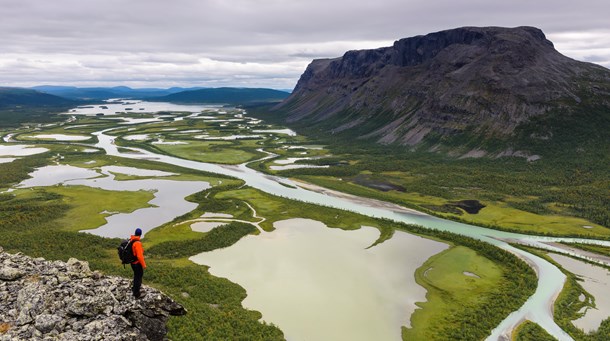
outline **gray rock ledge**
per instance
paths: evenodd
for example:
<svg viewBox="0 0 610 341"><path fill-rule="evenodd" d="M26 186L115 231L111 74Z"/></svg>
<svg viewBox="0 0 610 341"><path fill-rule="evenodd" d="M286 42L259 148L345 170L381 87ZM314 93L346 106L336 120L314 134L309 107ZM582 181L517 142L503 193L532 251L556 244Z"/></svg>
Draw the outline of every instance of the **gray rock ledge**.
<svg viewBox="0 0 610 341"><path fill-rule="evenodd" d="M147 286L143 286L144 298L134 299L130 290L130 279L103 275L99 272L90 270L87 262L71 259L67 262L57 261L47 261L42 258L31 258L20 253L14 254L5 253L0 246L0 341L17 340L165 340L167 331L166 323L170 315L185 315L187 310L158 290Z"/></svg>

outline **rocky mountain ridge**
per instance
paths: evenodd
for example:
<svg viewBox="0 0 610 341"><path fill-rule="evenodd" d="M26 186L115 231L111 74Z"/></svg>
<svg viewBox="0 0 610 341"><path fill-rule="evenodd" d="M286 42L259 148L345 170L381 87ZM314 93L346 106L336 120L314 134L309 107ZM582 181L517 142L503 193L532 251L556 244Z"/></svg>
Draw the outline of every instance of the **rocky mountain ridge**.
<svg viewBox="0 0 610 341"><path fill-rule="evenodd" d="M334 134L376 141L381 144L416 145L427 141L430 147L457 136L509 139L521 125L526 124L533 118L548 115L570 115L589 105L610 109L610 70L594 64L576 61L560 54L540 29L529 27L506 28L496 27L464 27L398 40L392 46L372 50L348 51L340 58L314 60L304 72L290 97L272 109L289 125ZM541 128L530 135L534 138L552 140L552 132Z"/></svg>
<svg viewBox="0 0 610 341"><path fill-rule="evenodd" d="M166 323L170 315L183 315L187 313L183 307L156 289L144 286L143 291L146 295L140 299L134 299L130 290L130 280L123 278L103 275L96 271L90 271L88 263L71 258L68 262L56 261L47 261L42 258L32 258L19 253L11 254L4 252L0 246L0 340L164 340L167 332Z"/></svg>

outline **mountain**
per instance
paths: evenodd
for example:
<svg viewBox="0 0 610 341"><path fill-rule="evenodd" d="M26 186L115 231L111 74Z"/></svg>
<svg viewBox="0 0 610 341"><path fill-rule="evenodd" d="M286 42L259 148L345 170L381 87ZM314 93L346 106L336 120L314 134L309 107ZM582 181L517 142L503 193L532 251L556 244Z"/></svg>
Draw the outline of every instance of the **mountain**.
<svg viewBox="0 0 610 341"><path fill-rule="evenodd" d="M199 87L185 88L175 87L166 89L156 88L144 88L134 89L126 86L108 87L91 87L83 88L68 86L63 86L44 85L33 87L32 89L62 97L80 100L103 100L113 98L139 98L163 96L186 90L191 90L202 89Z"/></svg>
<svg viewBox="0 0 610 341"><path fill-rule="evenodd" d="M228 104L232 105L253 103L270 102L278 102L289 96L288 92L270 89L260 88L233 88L225 87L221 88L210 88L180 92L161 97L153 98L147 100L186 103L205 103Z"/></svg>
<svg viewBox="0 0 610 341"><path fill-rule="evenodd" d="M0 87L0 108L4 108L20 106L61 106L74 104L74 101L64 98L44 93L34 90L19 88Z"/></svg>
<svg viewBox="0 0 610 341"><path fill-rule="evenodd" d="M371 50L349 51L339 58L314 60L305 70L291 95L271 111L288 125L307 131L386 144L423 147L435 150L444 146L504 150L515 148L543 149L550 145L587 144L593 140L610 142L610 70L594 64L576 61L560 54L540 29L529 27L506 28L496 27L464 27L398 40L392 46Z"/></svg>

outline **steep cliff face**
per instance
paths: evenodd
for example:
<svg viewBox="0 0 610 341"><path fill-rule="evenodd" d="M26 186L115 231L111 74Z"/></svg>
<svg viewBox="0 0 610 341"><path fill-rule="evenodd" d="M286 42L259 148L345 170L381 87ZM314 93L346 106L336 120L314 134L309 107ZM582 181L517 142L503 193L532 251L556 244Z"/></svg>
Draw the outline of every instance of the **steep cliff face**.
<svg viewBox="0 0 610 341"><path fill-rule="evenodd" d="M273 109L285 115L286 122L297 126L314 127L336 134L346 134L387 144L415 145L426 139L431 140L465 134L497 138L505 138L511 135L519 125L552 110L569 111L594 98L597 104L610 107L610 70L597 65L576 61L561 55L539 29L531 27L506 28L494 27L464 27L396 41L393 46L373 50L349 51L341 58L314 60L301 77L291 96Z"/></svg>
<svg viewBox="0 0 610 341"><path fill-rule="evenodd" d="M156 289L145 286L143 291L147 294L141 299L134 299L129 289L130 281L123 278L102 275L97 272L90 272L87 262L70 259L67 263L59 261L52 262L39 258L35 259L19 254L4 253L0 247L0 340L160 340L164 340L167 332L166 323L170 315L182 315L186 313L184 308Z"/></svg>

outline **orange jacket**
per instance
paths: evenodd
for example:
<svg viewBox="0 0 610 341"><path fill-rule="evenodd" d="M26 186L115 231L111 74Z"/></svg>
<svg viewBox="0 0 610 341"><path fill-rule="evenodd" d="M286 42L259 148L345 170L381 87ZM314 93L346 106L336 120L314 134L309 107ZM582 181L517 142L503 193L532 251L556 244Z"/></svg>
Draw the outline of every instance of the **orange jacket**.
<svg viewBox="0 0 610 341"><path fill-rule="evenodd" d="M131 263L134 264L141 264L144 270L146 268L146 264L144 258L144 252L141 241L140 240L140 236L137 236L131 235L130 240L134 241L132 242L132 248L134 256L136 256L137 260Z"/></svg>

